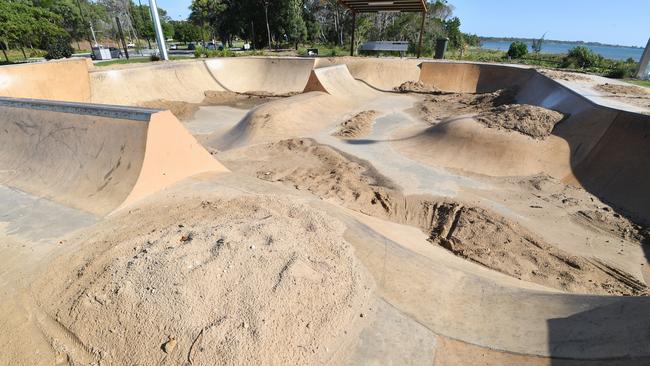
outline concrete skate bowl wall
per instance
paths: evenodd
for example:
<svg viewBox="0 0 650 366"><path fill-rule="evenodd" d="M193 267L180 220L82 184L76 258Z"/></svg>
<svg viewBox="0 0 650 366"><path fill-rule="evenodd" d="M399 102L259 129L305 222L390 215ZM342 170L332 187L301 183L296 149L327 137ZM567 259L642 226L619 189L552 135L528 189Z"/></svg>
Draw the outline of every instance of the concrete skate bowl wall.
<svg viewBox="0 0 650 366"><path fill-rule="evenodd" d="M73 60L56 61L4 66L0 67L0 96L19 98L29 98L53 100L85 102L90 101L90 82L88 74L88 65L86 59L71 59Z"/></svg>
<svg viewBox="0 0 650 366"><path fill-rule="evenodd" d="M536 72L534 70L507 66L485 64L465 63L437 62L423 62L420 67L421 71L419 77L419 81L426 85L433 86L445 92L470 93L481 93L492 92L500 89L511 88L524 85Z"/></svg>
<svg viewBox="0 0 650 366"><path fill-rule="evenodd" d="M351 75L356 79L363 82L376 89L384 91L390 91L406 82L419 80L421 60L413 59L389 58L369 58L347 57L339 57L335 58L320 58L316 60L316 68L326 67L343 64L347 66Z"/></svg>
<svg viewBox="0 0 650 366"><path fill-rule="evenodd" d="M161 63L139 65L130 65L123 67L106 69L98 68L91 70L90 75L92 102L96 103L126 105L134 106L146 102L159 99L173 101L182 101L192 103L201 103L205 96L205 91L210 90L223 91L224 89L213 77L203 61L198 60Z"/></svg>
<svg viewBox="0 0 650 366"><path fill-rule="evenodd" d="M204 62L220 86L227 91L242 93L281 95L288 95L302 92L311 72L315 64L315 60L306 58L272 58L253 57L249 58L223 58L209 59Z"/></svg>
<svg viewBox="0 0 650 366"><path fill-rule="evenodd" d="M551 136L542 141L512 134L504 134L480 126L470 118L451 119L430 128L422 134L409 138L406 143L411 143L437 163L449 167L492 176L527 175L543 172L569 183L581 186L641 223L650 223L650 195L646 194L650 183L650 116L604 107L593 102L568 88L533 70L504 66L453 63L423 63L421 81L451 92L491 92L499 89L512 88L516 90L516 103L535 105L564 113L566 118L555 126Z"/></svg>
<svg viewBox="0 0 650 366"><path fill-rule="evenodd" d="M120 107L23 99L0 98L0 183L62 204L99 215L104 215L187 177L203 172L222 172L227 170L195 141L170 112Z"/></svg>

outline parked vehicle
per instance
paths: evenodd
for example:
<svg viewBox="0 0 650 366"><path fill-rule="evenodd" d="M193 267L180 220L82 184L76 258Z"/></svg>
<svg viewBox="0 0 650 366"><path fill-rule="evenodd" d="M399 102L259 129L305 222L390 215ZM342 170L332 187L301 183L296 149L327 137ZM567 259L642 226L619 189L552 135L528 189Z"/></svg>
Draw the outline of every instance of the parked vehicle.
<svg viewBox="0 0 650 366"><path fill-rule="evenodd" d="M171 44L169 47L170 50L176 50L178 49L176 44Z"/></svg>
<svg viewBox="0 0 650 366"><path fill-rule="evenodd" d="M220 43L209 42L206 47L209 50L223 50L224 48L223 44L219 42Z"/></svg>
<svg viewBox="0 0 650 366"><path fill-rule="evenodd" d="M194 50L196 49L196 45L194 43L190 43L187 45L187 49L190 50Z"/></svg>
<svg viewBox="0 0 650 366"><path fill-rule="evenodd" d="M115 59L123 58L121 49L113 47L109 47L110 53L112 58Z"/></svg>

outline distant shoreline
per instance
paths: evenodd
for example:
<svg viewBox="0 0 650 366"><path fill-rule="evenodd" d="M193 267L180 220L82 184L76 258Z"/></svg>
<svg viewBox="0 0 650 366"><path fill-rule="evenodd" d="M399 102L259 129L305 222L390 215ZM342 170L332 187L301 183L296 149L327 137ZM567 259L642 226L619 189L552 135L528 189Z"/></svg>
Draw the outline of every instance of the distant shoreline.
<svg viewBox="0 0 650 366"><path fill-rule="evenodd" d="M543 41L546 43L569 44L575 44L589 46L601 46L621 48L625 48L644 49L644 47L635 46L615 45L597 42L573 41L567 41L546 39ZM530 38L508 37L479 37L480 41L495 42L515 42L513 41L531 42L537 40L536 38Z"/></svg>

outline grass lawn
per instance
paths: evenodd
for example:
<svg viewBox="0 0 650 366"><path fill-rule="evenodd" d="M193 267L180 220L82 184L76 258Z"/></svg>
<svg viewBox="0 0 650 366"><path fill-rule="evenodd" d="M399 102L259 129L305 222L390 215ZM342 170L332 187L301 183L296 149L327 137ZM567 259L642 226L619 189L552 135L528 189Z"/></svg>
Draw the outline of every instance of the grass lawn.
<svg viewBox="0 0 650 366"><path fill-rule="evenodd" d="M632 84L645 87L650 88L650 80L642 80L630 79L626 79L625 81Z"/></svg>
<svg viewBox="0 0 650 366"><path fill-rule="evenodd" d="M139 57L137 58L132 58L128 60L124 58L125 59L118 59L105 61L101 61L94 64L96 66L100 67L113 65L120 64L127 64L146 63L153 62L147 57ZM186 57L170 56L170 61L178 60L182 60L191 59L191 57Z"/></svg>

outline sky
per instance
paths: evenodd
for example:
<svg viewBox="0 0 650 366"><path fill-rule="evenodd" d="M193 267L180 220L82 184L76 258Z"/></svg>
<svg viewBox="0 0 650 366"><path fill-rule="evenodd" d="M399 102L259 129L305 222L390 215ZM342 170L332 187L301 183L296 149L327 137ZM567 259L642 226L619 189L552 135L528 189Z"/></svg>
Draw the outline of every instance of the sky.
<svg viewBox="0 0 650 366"><path fill-rule="evenodd" d="M573 41L586 41L645 47L650 37L650 0L493 0L489 1L479 0L448 0L455 7L454 14L461 19L461 28L463 32L477 34L481 36L539 38L546 32L546 39Z"/></svg>
<svg viewBox="0 0 650 366"><path fill-rule="evenodd" d="M539 38L546 32L546 39L574 41L587 41L644 47L650 37L650 0L478 0L448 0L455 7L454 14L461 19L463 32L477 34L481 36ZM189 14L188 8L192 0L158 0L158 6L168 11L168 15L177 20L186 18Z"/></svg>

